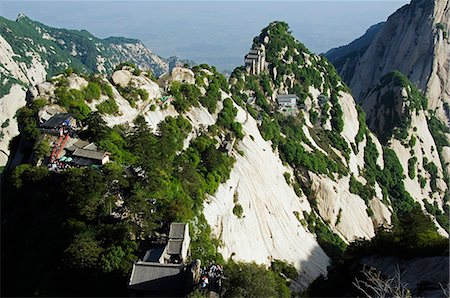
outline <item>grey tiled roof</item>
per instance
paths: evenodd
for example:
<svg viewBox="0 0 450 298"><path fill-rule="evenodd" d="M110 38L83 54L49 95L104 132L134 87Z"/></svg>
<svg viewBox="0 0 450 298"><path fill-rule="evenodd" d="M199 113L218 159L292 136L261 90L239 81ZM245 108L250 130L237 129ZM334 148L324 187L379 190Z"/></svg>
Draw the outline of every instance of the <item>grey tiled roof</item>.
<svg viewBox="0 0 450 298"><path fill-rule="evenodd" d="M77 141L73 143L67 148L65 148L69 150L70 151L75 151L77 149L85 149L86 146L89 146L90 143L86 141L78 139Z"/></svg>
<svg viewBox="0 0 450 298"><path fill-rule="evenodd" d="M91 143L83 147L82 148L82 149L91 150L96 150L98 149L96 145L93 143Z"/></svg>
<svg viewBox="0 0 450 298"><path fill-rule="evenodd" d="M277 100L279 103L282 102L290 102L292 98L293 99L297 100L299 99L297 95L293 94L286 94L284 95L279 95L277 96Z"/></svg>
<svg viewBox="0 0 450 298"><path fill-rule="evenodd" d="M182 270L183 266L179 264L164 264L153 262L138 262L134 264L130 280L129 285L135 285L162 278L172 276L179 274Z"/></svg>
<svg viewBox="0 0 450 298"><path fill-rule="evenodd" d="M169 235L169 239L183 239L184 237L186 223L172 223L170 227Z"/></svg>
<svg viewBox="0 0 450 298"><path fill-rule="evenodd" d="M293 98L298 99L298 96L295 94L279 94L281 95L277 95L277 99L285 99L290 98L288 99Z"/></svg>
<svg viewBox="0 0 450 298"><path fill-rule="evenodd" d="M45 122L41 124L41 127L46 128L57 128L66 120L72 118L72 116L68 113L61 113L55 115Z"/></svg>
<svg viewBox="0 0 450 298"><path fill-rule="evenodd" d="M97 160L102 160L105 154L105 152L103 151L97 151L81 149L76 149L73 154L74 156L79 157L87 158Z"/></svg>
<svg viewBox="0 0 450 298"><path fill-rule="evenodd" d="M74 157L71 162L77 165L84 166L91 166L89 165L96 164L94 163L96 162L91 159L84 158L80 157Z"/></svg>
<svg viewBox="0 0 450 298"><path fill-rule="evenodd" d="M248 54L244 57L247 59L256 59L260 56L253 54Z"/></svg>
<svg viewBox="0 0 450 298"><path fill-rule="evenodd" d="M180 255L181 253L183 240L179 239L171 239L168 241L167 248L167 253L171 255Z"/></svg>
<svg viewBox="0 0 450 298"><path fill-rule="evenodd" d="M177 264L164 264L156 263L138 262L134 264L128 288L129 290L138 292L143 296L157 296L184 297L186 293L187 277L183 265Z"/></svg>

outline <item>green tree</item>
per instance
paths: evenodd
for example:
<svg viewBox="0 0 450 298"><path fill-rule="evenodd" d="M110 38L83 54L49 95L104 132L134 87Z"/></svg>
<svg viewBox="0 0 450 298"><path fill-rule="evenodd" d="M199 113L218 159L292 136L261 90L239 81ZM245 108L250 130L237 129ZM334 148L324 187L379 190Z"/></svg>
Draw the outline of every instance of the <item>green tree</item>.
<svg viewBox="0 0 450 298"><path fill-rule="evenodd" d="M264 266L253 263L243 263L230 261L225 265L224 270L226 279L224 281L223 288L226 290L225 297L290 297L290 291L283 279L279 278L277 274L266 269Z"/></svg>
<svg viewBox="0 0 450 298"><path fill-rule="evenodd" d="M68 247L65 251L67 256L66 260L70 266L80 269L94 268L96 267L102 252L102 249L99 242L94 237L93 233L89 232L84 232L76 235Z"/></svg>

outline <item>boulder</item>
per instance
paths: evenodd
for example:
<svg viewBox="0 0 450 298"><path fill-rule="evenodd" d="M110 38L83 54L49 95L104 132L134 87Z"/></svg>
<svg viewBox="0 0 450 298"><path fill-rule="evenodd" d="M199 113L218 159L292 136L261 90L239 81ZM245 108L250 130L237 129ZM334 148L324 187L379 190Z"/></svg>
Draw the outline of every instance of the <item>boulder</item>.
<svg viewBox="0 0 450 298"><path fill-rule="evenodd" d="M179 67L175 67L172 71L171 80L174 81L182 82L190 84L194 84L195 82L195 76L192 70L185 68Z"/></svg>
<svg viewBox="0 0 450 298"><path fill-rule="evenodd" d="M129 83L132 77L132 73L130 71L126 70L117 70L119 71L115 71L112 76L113 83L122 87L126 87Z"/></svg>

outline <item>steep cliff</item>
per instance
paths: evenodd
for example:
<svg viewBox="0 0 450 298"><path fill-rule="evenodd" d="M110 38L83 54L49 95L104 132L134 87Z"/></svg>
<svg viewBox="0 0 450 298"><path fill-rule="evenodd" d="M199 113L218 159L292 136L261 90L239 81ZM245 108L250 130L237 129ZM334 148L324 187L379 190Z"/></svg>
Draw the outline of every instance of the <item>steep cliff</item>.
<svg viewBox="0 0 450 298"><path fill-rule="evenodd" d="M353 61L348 61L349 66L342 66L342 70L355 64L354 72L348 80L352 92L358 102L363 101L369 89L380 81L382 77L391 71L398 70L407 76L410 81L429 98L428 108L436 111L437 116L444 122L448 122L448 107L450 95L449 71L450 59L450 39L449 35L450 5L448 1L440 0L413 0L410 4L406 5L389 17L382 29L378 32L368 48L361 57L354 57Z"/></svg>
<svg viewBox="0 0 450 298"><path fill-rule="evenodd" d="M356 65L361 57L366 51L374 39L377 33L383 28L384 22L381 22L372 26L366 31L364 35L353 41L347 45L334 48L328 51L324 54L327 59L332 62L338 72L344 81L348 84L352 77L355 70Z"/></svg>
<svg viewBox="0 0 450 298"><path fill-rule="evenodd" d="M385 145L393 149L399 158L405 179L405 186L411 196L420 203L429 212L434 210L443 216L438 216L441 227L447 231L441 230L444 235L448 233L448 221L444 220L444 210L448 209L449 192L448 187L449 168L447 163L450 146L448 139L449 128L437 118L435 113L427 109L428 99L400 72L396 71L385 75L377 85L371 89L362 104L363 109L367 112L367 124L380 138ZM430 206L435 206L438 210Z"/></svg>

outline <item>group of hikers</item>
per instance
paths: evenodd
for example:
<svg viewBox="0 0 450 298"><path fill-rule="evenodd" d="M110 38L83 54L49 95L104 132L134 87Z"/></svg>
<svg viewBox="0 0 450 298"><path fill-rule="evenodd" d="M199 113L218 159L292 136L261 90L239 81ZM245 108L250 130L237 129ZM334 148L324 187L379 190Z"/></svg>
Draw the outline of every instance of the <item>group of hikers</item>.
<svg viewBox="0 0 450 298"><path fill-rule="evenodd" d="M201 269L201 276L199 284L199 288L202 290L207 290L211 291L220 292L221 286L221 281L223 274L223 269L221 265L217 264L213 264L206 268L207 267L205 267Z"/></svg>
<svg viewBox="0 0 450 298"><path fill-rule="evenodd" d="M70 165L61 161L57 160L54 161L54 162L48 165L49 170L55 171L59 172L60 171L66 170L71 167Z"/></svg>

